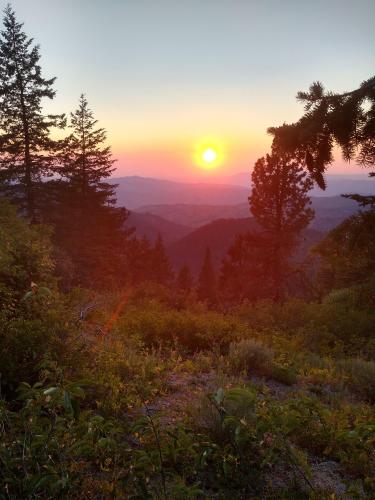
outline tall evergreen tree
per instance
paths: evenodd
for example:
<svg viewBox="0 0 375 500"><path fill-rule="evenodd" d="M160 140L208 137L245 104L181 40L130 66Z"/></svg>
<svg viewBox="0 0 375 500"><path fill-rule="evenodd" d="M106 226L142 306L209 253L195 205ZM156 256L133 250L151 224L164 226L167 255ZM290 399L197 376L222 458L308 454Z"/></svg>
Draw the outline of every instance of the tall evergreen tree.
<svg viewBox="0 0 375 500"><path fill-rule="evenodd" d="M76 195L75 201L78 205L82 214L88 211L93 207L116 204L115 191L116 185L103 182L103 180L109 178L115 169L113 165L115 161L112 157L110 147L104 145L106 138L106 131L102 128L97 128L97 121L89 107L86 97L83 93L80 97L78 108L71 115L70 126L73 131L64 142L61 157L61 165L59 172L64 179L68 180L72 199Z"/></svg>
<svg viewBox="0 0 375 500"><path fill-rule="evenodd" d="M251 212L265 231L267 236L270 240L272 260L272 265L270 271L274 286L274 299L279 300L282 295L283 281L287 267L287 260L299 234L309 223L314 215L308 193L312 186L312 182L304 170L299 159L290 155L280 154L274 146L271 154L257 160L252 175L252 192L249 198Z"/></svg>
<svg viewBox="0 0 375 500"><path fill-rule="evenodd" d="M193 280L190 269L187 265L183 265L185 266L182 266L178 274L176 282L176 285L178 289L184 292L188 292L192 289L193 285Z"/></svg>
<svg viewBox="0 0 375 500"><path fill-rule="evenodd" d="M56 227L56 235L59 243L71 257L76 266L81 281L90 285L95 281L103 282L117 280L122 274L118 272L124 266L125 246L128 233L123 227L128 212L123 208L115 208L115 185L104 181L113 173L113 162L110 147L104 145L106 134L104 129L96 127L97 123L84 95L80 96L78 109L71 114L71 122L72 134L64 140L60 158L60 166L58 171L63 182L57 182L60 204L58 212L54 214Z"/></svg>
<svg viewBox="0 0 375 500"><path fill-rule="evenodd" d="M220 293L225 302L230 303L242 302L245 299L253 301L263 298L270 297L272 293L272 286L268 274L271 262L270 255L270 247L268 238L258 233L249 232L237 235L234 242L228 251L222 262L220 278Z"/></svg>
<svg viewBox="0 0 375 500"><path fill-rule="evenodd" d="M159 234L155 242L153 250L153 268L152 277L153 281L162 285L170 285L173 279L173 273L171 265L167 254L164 245L163 240L160 234Z"/></svg>
<svg viewBox="0 0 375 500"><path fill-rule="evenodd" d="M129 283L134 286L145 282L150 281L153 271L154 264L153 253L153 248L148 239L144 237L140 239L134 237L128 241L126 247L126 276Z"/></svg>
<svg viewBox="0 0 375 500"><path fill-rule="evenodd" d="M202 267L199 275L198 282L198 287L197 291L199 299L205 301L211 305L216 302L216 278L214 268L212 263L211 252L209 247L207 247Z"/></svg>
<svg viewBox="0 0 375 500"><path fill-rule="evenodd" d="M366 210L353 215L344 221L338 226L329 232L321 242L315 247L314 252L320 256L320 284L325 292L335 288L343 288L360 285L367 282L372 282L372 296L371 301L375 306L375 210Z"/></svg>
<svg viewBox="0 0 375 500"><path fill-rule="evenodd" d="M44 98L53 99L55 93L53 86L55 78L47 79L43 78L39 63L40 55L38 46L32 46L32 41L22 30L23 23L17 22L15 13L8 4L5 10L4 29L1 33L0 48L0 170L2 189L22 204L30 221L34 221L42 204L41 194L44 186L42 182L43 177L51 175L53 154L55 144L49 136L51 127L64 127L64 115L44 115L42 109L42 102Z"/></svg>

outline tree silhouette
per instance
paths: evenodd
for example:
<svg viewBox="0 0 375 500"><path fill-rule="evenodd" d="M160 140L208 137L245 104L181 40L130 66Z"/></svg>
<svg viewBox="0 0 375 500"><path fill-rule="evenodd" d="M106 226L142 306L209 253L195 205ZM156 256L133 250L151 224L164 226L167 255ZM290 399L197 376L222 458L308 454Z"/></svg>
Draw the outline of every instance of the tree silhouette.
<svg viewBox="0 0 375 500"><path fill-rule="evenodd" d="M249 233L237 235L234 242L228 251L222 262L220 278L220 292L225 302L234 303L240 302L246 299L253 301L272 296L272 282L268 274L272 260L270 253L270 243L266 236L256 233Z"/></svg>
<svg viewBox="0 0 375 500"><path fill-rule="evenodd" d="M133 238L126 244L126 275L127 279L132 286L148 281L153 271L153 261L152 257L153 253L153 249L148 239L146 237L142 238Z"/></svg>
<svg viewBox="0 0 375 500"><path fill-rule="evenodd" d="M96 128L97 121L89 107L86 97L82 94L79 100L78 108L72 113L70 126L74 132L65 139L60 157L61 164L59 170L60 175L69 182L69 188L73 198L74 191L77 196L75 201L79 204L81 212L89 211L93 207L115 204L115 191L116 185L103 182L103 180L110 177L114 170L110 146L104 146L106 135L104 128Z"/></svg>
<svg viewBox="0 0 375 500"><path fill-rule="evenodd" d="M164 285L170 285L173 280L173 273L171 265L167 254L164 245L163 240L160 234L159 234L155 242L153 250L152 263L152 280L159 284Z"/></svg>
<svg viewBox="0 0 375 500"><path fill-rule="evenodd" d="M305 113L298 122L270 128L269 132L274 135L274 145L281 151L304 158L305 164L313 178L322 189L326 188L324 173L327 167L333 160L332 150L336 143L341 149L346 161L356 158L359 164L372 168L375 164L375 76L361 84L359 88L342 94L327 92L319 81L312 84L308 92L301 92L297 93L297 99L305 104ZM374 205L375 196L372 201Z"/></svg>
<svg viewBox="0 0 375 500"><path fill-rule="evenodd" d="M51 127L63 127L65 123L64 115L43 115L41 103L43 98L53 99L55 95L53 88L55 78L47 79L42 78L41 68L39 64L40 55L38 46L32 46L32 41L22 30L23 24L17 22L14 12L9 5L5 8L4 29L1 33L0 48L0 161L2 189L20 203L25 210L30 221L34 221L37 216L37 210L42 205L43 177L51 176L53 169L53 159L55 144L49 136Z"/></svg>
<svg viewBox="0 0 375 500"><path fill-rule="evenodd" d="M272 259L272 263L269 271L273 281L275 299L279 301L283 292L283 279L287 270L287 259L296 243L297 236L307 226L314 216L314 212L310 207L311 202L308 196L308 191L312 188L312 183L297 158L290 155L281 154L273 147L271 155L258 159L252 173L252 192L249 198L251 212L264 230L270 242Z"/></svg>
<svg viewBox="0 0 375 500"><path fill-rule="evenodd" d="M56 226L56 235L59 245L63 247L71 257L82 282L87 283L93 280L102 282L117 281L122 275L122 269L124 265L125 249L128 233L123 227L128 213L124 208L116 208L114 205L116 201L115 192L116 185L105 182L114 170L110 148L104 144L106 138L105 129L96 127L97 123L84 95L80 96L78 109L70 115L72 132L63 142L59 157L60 161L58 171L62 180L57 182L59 202L53 221Z"/></svg>
<svg viewBox="0 0 375 500"><path fill-rule="evenodd" d="M185 266L182 266L178 274L176 282L176 285L178 289L185 292L189 292L192 289L193 285L193 280L190 269L187 265L183 265Z"/></svg>
<svg viewBox="0 0 375 500"><path fill-rule="evenodd" d="M359 285L372 280L372 297L370 301L368 297L366 301L375 303L375 280L375 210L366 210L353 215L345 220L338 226L329 232L321 242L314 248L314 252L320 256L320 283L325 291Z"/></svg>
<svg viewBox="0 0 375 500"><path fill-rule="evenodd" d="M214 304L216 300L216 279L215 272L213 267L210 248L207 247L202 267L199 275L197 292L199 300L205 301L210 304Z"/></svg>

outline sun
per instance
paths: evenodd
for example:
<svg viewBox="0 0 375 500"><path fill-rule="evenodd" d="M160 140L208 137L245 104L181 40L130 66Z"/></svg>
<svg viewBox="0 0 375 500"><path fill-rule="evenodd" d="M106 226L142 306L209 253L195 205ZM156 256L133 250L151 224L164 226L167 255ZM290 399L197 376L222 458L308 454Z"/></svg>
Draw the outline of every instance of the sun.
<svg viewBox="0 0 375 500"><path fill-rule="evenodd" d="M194 163L204 169L210 170L214 169L218 167L223 163L224 157L224 148L222 142L216 138L207 137L196 143L194 153Z"/></svg>
<svg viewBox="0 0 375 500"><path fill-rule="evenodd" d="M217 155L216 151L212 148L207 148L207 149L203 151L202 157L205 162L210 163L214 162L216 160L217 156Z"/></svg>

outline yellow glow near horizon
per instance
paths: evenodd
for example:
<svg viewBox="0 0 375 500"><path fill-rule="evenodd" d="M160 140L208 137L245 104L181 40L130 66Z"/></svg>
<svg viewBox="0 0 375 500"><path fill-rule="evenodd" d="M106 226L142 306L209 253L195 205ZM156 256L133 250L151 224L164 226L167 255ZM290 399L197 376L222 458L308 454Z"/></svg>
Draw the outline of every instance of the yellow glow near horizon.
<svg viewBox="0 0 375 500"><path fill-rule="evenodd" d="M224 157L224 149L222 143L216 139L211 138L207 138L202 140L196 145L194 155L194 162L201 167L207 169L212 169L217 167L223 163Z"/></svg>

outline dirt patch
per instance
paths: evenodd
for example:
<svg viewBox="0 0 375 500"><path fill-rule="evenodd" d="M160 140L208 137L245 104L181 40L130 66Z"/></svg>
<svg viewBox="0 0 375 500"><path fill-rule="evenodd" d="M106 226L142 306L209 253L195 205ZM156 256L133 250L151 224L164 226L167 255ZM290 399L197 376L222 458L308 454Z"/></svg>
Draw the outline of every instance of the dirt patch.
<svg viewBox="0 0 375 500"><path fill-rule="evenodd" d="M161 424L166 425L182 420L186 415L186 409L195 404L201 399L203 395L213 392L216 388L215 381L215 375L213 372L209 373L193 374L192 373L171 373L168 377L166 381L168 392L164 395L156 399L148 405L148 409L151 415L158 415ZM145 413L146 409L142 408L140 413Z"/></svg>

